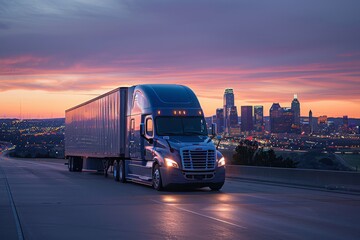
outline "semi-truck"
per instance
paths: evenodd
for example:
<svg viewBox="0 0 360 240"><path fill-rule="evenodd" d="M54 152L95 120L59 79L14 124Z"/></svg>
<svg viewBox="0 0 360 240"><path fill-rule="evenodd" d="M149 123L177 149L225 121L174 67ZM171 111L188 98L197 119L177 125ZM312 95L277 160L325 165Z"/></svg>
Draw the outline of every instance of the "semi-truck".
<svg viewBox="0 0 360 240"><path fill-rule="evenodd" d="M225 159L215 146L212 140L216 133L216 124L212 124L210 137L209 135L202 108L194 92L187 86L172 84L143 84L130 87L120 87L65 111L65 154L69 171L74 172L80 172L84 169L102 171L106 177L111 168L115 180L123 183L130 181L152 186L159 191L172 186L182 185L201 188L208 187L212 190L217 191L221 189L225 180Z"/></svg>

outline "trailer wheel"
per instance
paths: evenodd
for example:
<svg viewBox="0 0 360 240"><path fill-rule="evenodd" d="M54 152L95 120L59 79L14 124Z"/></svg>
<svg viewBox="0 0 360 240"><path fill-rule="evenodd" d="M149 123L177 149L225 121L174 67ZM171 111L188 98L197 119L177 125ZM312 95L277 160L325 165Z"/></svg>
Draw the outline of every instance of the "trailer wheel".
<svg viewBox="0 0 360 240"><path fill-rule="evenodd" d="M69 157L68 162L68 168L70 172L73 172L74 170L73 164L74 165L73 157Z"/></svg>
<svg viewBox="0 0 360 240"><path fill-rule="evenodd" d="M76 157L78 158L74 158L73 161L73 171L78 172L82 172L83 164L83 159L80 157Z"/></svg>
<svg viewBox="0 0 360 240"><path fill-rule="evenodd" d="M126 183L125 168L124 160L120 160L119 163L119 178L122 183Z"/></svg>
<svg viewBox="0 0 360 240"><path fill-rule="evenodd" d="M120 177L119 162L117 159L116 161L114 161L113 169L113 173L114 179L115 181L119 181Z"/></svg>
<svg viewBox="0 0 360 240"><path fill-rule="evenodd" d="M108 170L111 164L109 159L104 159L103 161L102 159L103 168L103 172L105 177L107 178L108 176Z"/></svg>
<svg viewBox="0 0 360 240"><path fill-rule="evenodd" d="M154 189L159 190L157 191L161 191L163 189L162 185L162 181L161 176L159 165L155 165L153 172L153 185Z"/></svg>

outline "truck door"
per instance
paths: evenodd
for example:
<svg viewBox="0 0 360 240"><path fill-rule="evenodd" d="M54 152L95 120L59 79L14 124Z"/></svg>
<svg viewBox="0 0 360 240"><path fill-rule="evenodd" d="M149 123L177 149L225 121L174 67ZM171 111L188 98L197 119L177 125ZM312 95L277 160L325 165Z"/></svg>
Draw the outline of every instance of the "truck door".
<svg viewBox="0 0 360 240"><path fill-rule="evenodd" d="M143 110L144 106L147 102L144 96L140 91L136 91L134 94L132 105L130 118L130 122L129 149L129 154L131 159L129 165L129 177L138 180L150 182L151 180L151 172L145 159L145 152L144 139L141 135L140 130L140 124L145 122L146 115L143 114Z"/></svg>
<svg viewBox="0 0 360 240"><path fill-rule="evenodd" d="M141 145L140 128L139 126L140 124L140 115L136 115L138 116L132 116L130 123L130 136L129 143L130 141L129 148L130 158L132 159L136 159L140 160L141 158L141 153L140 149Z"/></svg>
<svg viewBox="0 0 360 240"><path fill-rule="evenodd" d="M154 160L154 152L153 154L154 143L152 142L144 141L144 155L145 153L143 165L145 165L145 172L146 176L152 179L152 168ZM145 135L147 139L153 139L154 137L154 124L153 119L151 115L147 115L149 116L146 116L144 121L145 125Z"/></svg>
<svg viewBox="0 0 360 240"><path fill-rule="evenodd" d="M138 116L131 119L130 138L130 154L131 160L129 166L130 177L136 179L147 182L151 182L152 172L152 158L151 156L152 152L149 148L149 144L140 134L140 125L141 115ZM145 123L148 122L147 132L152 134L152 123L150 120L146 121L145 119ZM144 118L144 116L141 117Z"/></svg>

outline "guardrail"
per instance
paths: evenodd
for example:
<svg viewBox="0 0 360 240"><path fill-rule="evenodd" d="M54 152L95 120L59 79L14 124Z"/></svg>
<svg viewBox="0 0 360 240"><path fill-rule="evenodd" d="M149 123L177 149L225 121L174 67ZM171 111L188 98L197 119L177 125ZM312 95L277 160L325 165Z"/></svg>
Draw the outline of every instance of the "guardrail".
<svg viewBox="0 0 360 240"><path fill-rule="evenodd" d="M227 177L253 180L287 184L322 188L334 190L356 191L360 193L360 172L333 171L325 170L299 169L284 168L264 167L245 166L233 165L226 165L226 175Z"/></svg>

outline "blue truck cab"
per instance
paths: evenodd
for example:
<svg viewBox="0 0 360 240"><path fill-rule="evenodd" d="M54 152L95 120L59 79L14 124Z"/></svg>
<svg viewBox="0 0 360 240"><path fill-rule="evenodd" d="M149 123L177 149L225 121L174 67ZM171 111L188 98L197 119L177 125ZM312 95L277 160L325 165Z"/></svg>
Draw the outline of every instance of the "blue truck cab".
<svg viewBox="0 0 360 240"><path fill-rule="evenodd" d="M128 101L131 105L129 110L128 121L130 126L128 135L129 151L130 160L127 166L125 173L127 177L133 180L146 181L150 181L154 188L159 190L174 185L188 185L196 187L209 187L214 190L218 190L223 186L225 178L225 160L220 152L217 151L211 139L208 135L206 123L204 117L203 111L195 94L190 88L180 85L138 85L129 90L134 92L128 95L133 98Z"/></svg>

